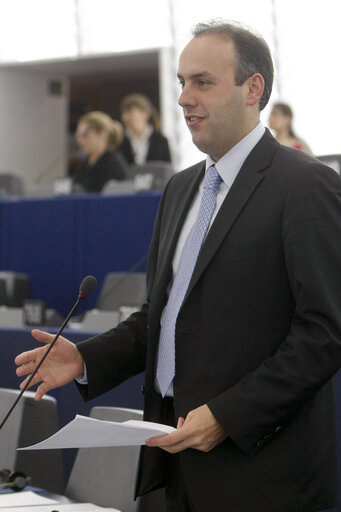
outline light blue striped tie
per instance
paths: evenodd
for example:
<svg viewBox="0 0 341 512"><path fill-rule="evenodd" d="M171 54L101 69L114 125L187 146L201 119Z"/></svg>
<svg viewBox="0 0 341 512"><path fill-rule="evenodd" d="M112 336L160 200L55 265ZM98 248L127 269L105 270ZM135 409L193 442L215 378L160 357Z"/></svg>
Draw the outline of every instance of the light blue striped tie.
<svg viewBox="0 0 341 512"><path fill-rule="evenodd" d="M177 317L185 296L190 281L192 276L199 253L207 232L212 217L216 202L216 198L219 187L222 180L214 165L207 168L203 186L203 191L199 211L195 222L185 242L181 255L177 271L173 283L164 313L160 335L158 358L156 377L162 396L165 396L173 380L175 373L175 332Z"/></svg>

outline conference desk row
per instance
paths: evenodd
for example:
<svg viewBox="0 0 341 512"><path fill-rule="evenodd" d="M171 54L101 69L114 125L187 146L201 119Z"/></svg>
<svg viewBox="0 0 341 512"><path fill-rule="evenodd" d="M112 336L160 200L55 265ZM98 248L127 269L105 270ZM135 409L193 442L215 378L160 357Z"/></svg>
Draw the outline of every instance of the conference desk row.
<svg viewBox="0 0 341 512"><path fill-rule="evenodd" d="M81 305L80 311L94 307L104 278L108 272L129 270L147 254L151 238L156 213L161 193L157 191L137 194L114 196L102 196L98 194L38 199L0 200L0 270L12 270L27 273L31 278L32 292L33 298L44 300L48 308L56 309L61 315L66 315L77 298L79 286L84 276L90 274L96 276L99 285L95 293ZM146 268L142 264L137 270L142 271Z"/></svg>

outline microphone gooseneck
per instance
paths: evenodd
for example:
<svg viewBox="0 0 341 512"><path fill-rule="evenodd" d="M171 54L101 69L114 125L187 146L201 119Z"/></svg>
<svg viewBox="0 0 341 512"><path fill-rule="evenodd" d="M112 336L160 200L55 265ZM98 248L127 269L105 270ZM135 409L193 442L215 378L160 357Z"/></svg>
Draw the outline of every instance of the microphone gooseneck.
<svg viewBox="0 0 341 512"><path fill-rule="evenodd" d="M4 425L25 391L26 391L34 377L54 345L80 302L94 291L97 285L97 281L95 277L89 275L84 278L80 286L78 299L65 319L51 343L48 346L46 351L34 370L29 377L25 385L19 394L14 403L10 409L2 422L0 426L0 431Z"/></svg>

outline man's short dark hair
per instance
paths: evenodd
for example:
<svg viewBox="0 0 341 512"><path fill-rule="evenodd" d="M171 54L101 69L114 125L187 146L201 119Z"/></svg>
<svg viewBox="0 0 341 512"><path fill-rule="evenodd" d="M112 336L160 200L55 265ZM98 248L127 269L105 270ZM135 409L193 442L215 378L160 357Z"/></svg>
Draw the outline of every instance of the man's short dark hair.
<svg viewBox="0 0 341 512"><path fill-rule="evenodd" d="M208 35L220 37L224 39L233 41L235 48L237 60L237 67L235 77L236 85L242 85L246 79L255 73L260 73L264 80L264 90L259 102L259 107L261 111L268 102L271 94L273 82L274 69L271 54L268 46L264 39L258 34L235 23L228 22L217 20L207 22L199 23L193 28L193 36L198 37Z"/></svg>

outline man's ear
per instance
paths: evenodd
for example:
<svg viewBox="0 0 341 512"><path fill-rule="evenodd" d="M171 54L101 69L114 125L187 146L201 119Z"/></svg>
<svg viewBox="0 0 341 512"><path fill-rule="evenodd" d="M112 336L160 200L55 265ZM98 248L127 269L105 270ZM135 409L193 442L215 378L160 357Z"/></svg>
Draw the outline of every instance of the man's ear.
<svg viewBox="0 0 341 512"><path fill-rule="evenodd" d="M246 92L246 104L251 106L255 104L259 101L262 96L264 89L264 79L260 73L255 73L248 78L245 83L246 87L247 87Z"/></svg>

